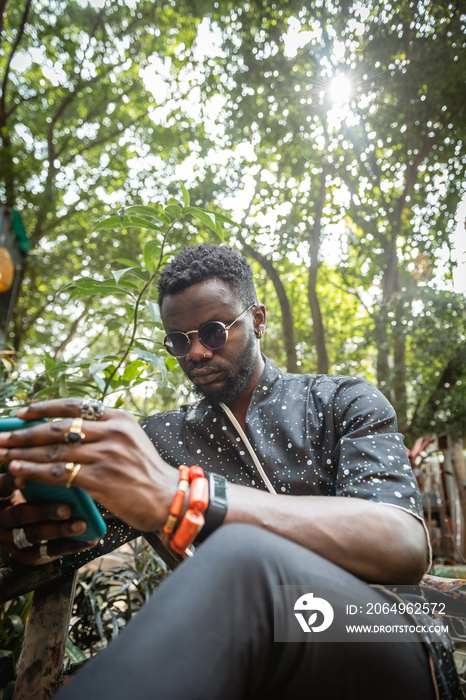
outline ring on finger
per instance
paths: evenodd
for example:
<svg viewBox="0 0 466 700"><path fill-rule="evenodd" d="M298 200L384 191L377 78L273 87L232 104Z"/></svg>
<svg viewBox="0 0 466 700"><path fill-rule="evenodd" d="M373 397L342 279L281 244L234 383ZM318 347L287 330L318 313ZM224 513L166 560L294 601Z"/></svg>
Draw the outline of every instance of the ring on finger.
<svg viewBox="0 0 466 700"><path fill-rule="evenodd" d="M47 545L48 547L48 541L43 539L40 543L39 552L40 558L43 559L50 559L51 557L48 552Z"/></svg>
<svg viewBox="0 0 466 700"><path fill-rule="evenodd" d="M80 470L82 465L78 463L79 464L77 464L73 462L70 462L65 465L66 470L71 472L67 482L65 483L66 488L70 488L71 487L73 482Z"/></svg>
<svg viewBox="0 0 466 700"><path fill-rule="evenodd" d="M25 532L24 528L13 528L12 535L14 545L19 549L25 549L34 546L28 539Z"/></svg>
<svg viewBox="0 0 466 700"><path fill-rule="evenodd" d="M96 399L88 398L83 398L80 405L80 410L81 418L93 421L100 419L103 415L104 411L104 406L102 402Z"/></svg>
<svg viewBox="0 0 466 700"><path fill-rule="evenodd" d="M85 438L85 434L82 430L83 422L83 418L79 417L73 419L69 431L65 435L65 442L69 444L78 445L82 443Z"/></svg>

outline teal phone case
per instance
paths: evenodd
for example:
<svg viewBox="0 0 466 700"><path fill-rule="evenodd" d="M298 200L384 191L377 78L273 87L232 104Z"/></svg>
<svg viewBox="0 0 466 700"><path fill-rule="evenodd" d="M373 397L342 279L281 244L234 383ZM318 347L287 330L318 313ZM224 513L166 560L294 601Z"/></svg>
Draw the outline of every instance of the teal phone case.
<svg viewBox="0 0 466 700"><path fill-rule="evenodd" d="M28 502L37 502L52 501L69 504L72 509L72 518L81 518L86 521L87 527L84 533L76 536L70 536L69 539L81 541L92 541L102 538L106 531L106 525L96 505L90 496L79 487L73 487L67 488L63 485L57 485L47 484L31 480L22 491L24 496ZM10 431L28 427L38 424L44 421L26 421L15 417L11 418L0 418L0 431Z"/></svg>

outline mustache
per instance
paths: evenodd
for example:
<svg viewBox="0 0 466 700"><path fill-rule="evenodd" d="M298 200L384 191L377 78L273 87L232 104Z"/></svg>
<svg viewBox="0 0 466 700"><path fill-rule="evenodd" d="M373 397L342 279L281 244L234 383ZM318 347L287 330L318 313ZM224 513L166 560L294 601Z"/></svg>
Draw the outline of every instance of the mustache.
<svg viewBox="0 0 466 700"><path fill-rule="evenodd" d="M228 369L222 364L217 362L213 362L209 360L202 360L199 362L194 364L186 370L186 374L192 381L193 379L192 373L197 370L207 368L213 372L220 372L224 374L229 374Z"/></svg>

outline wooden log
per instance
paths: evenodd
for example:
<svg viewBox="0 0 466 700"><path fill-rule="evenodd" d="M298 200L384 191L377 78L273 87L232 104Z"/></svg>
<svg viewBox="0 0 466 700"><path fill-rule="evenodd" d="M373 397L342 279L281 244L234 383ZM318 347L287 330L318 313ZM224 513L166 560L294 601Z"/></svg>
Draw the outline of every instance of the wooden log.
<svg viewBox="0 0 466 700"><path fill-rule="evenodd" d="M17 676L13 700L24 700L32 698L36 700L48 700L58 690L74 597L77 575L76 575L43 587L35 592L27 625L24 643L18 663Z"/></svg>

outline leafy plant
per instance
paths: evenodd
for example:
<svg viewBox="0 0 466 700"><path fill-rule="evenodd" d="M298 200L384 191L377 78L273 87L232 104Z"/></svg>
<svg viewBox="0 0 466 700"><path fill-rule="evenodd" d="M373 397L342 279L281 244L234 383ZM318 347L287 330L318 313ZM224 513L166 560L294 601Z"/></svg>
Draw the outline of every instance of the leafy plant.
<svg viewBox="0 0 466 700"><path fill-rule="evenodd" d="M16 675L16 668L21 650L27 618L29 614L32 598L32 594L28 594L19 597L4 604L0 608L0 700L9 700L12 696L14 688Z"/></svg>
<svg viewBox="0 0 466 700"><path fill-rule="evenodd" d="M136 205L126 208L98 223L94 231L117 229L129 235L136 229L141 229L150 237L144 243L139 259L115 258L109 278L81 276L65 286L57 296L63 305L82 306L92 312L91 321L93 328L100 327L105 340L102 344L103 352L93 353L91 343L86 346L84 333L77 342L80 347L77 358L67 359L62 355L55 357L47 355L43 358L43 367L38 371L25 372L11 363L8 378L0 389L0 401L9 411L14 403L69 396L112 397L114 407L119 407L131 399L131 391L142 384L152 382L164 386L169 386L167 375L177 364L173 358L167 357L162 344L163 330L157 303L156 282L174 246L171 239L179 240L187 226L206 228L220 239L224 239L223 223L239 226L223 214L190 205L190 195L181 183L182 202L170 196L165 205ZM8 370L0 368L5 378Z"/></svg>
<svg viewBox="0 0 466 700"><path fill-rule="evenodd" d="M126 546L127 549L111 556L118 561L105 569L105 557L101 561L96 571L84 569L78 581L71 623L70 636L67 652L71 662L91 656L107 645L109 641L117 636L119 632L147 600L167 574L166 568L148 545L139 538Z"/></svg>

